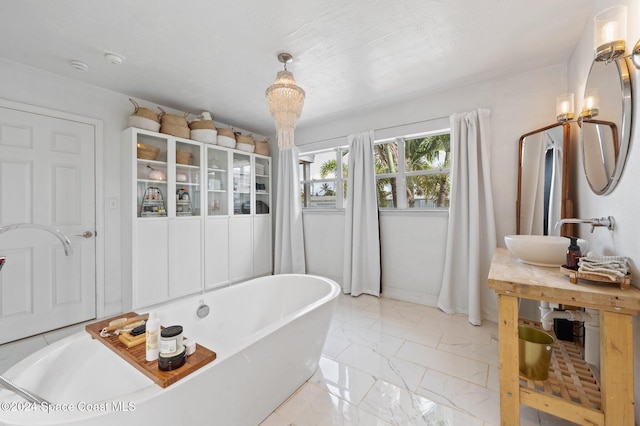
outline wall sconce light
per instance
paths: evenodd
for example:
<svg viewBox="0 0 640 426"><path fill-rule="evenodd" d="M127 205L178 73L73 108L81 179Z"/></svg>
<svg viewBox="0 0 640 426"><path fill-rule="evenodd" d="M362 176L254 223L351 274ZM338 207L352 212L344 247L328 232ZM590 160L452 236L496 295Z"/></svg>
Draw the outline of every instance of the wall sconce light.
<svg viewBox="0 0 640 426"><path fill-rule="evenodd" d="M571 121L574 117L574 93L568 93L560 95L556 98L556 113L558 122L566 122Z"/></svg>
<svg viewBox="0 0 640 426"><path fill-rule="evenodd" d="M585 105L580 115L583 119L591 119L599 115L599 102L598 93L597 89L592 89L587 91L585 98Z"/></svg>
<svg viewBox="0 0 640 426"><path fill-rule="evenodd" d="M631 58L636 68L640 69L640 39L635 45L630 55L624 56L626 49L627 23L627 6L623 5L607 8L594 17L594 60L599 61L610 62L621 57Z"/></svg>

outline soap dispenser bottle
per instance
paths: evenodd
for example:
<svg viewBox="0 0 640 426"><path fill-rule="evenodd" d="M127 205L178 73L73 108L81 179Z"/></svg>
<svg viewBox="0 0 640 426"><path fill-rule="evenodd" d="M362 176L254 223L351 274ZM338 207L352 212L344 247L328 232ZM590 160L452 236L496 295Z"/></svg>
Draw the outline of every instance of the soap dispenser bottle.
<svg viewBox="0 0 640 426"><path fill-rule="evenodd" d="M567 250L566 257L566 268L574 270L578 270L579 266L578 265L579 258L582 257L580 246L577 243L577 237L567 237L571 239L570 240L570 244Z"/></svg>
<svg viewBox="0 0 640 426"><path fill-rule="evenodd" d="M145 333L146 337L146 361L152 361L158 359L159 349L160 323L159 319L155 312L151 312L148 319L146 323L146 329Z"/></svg>

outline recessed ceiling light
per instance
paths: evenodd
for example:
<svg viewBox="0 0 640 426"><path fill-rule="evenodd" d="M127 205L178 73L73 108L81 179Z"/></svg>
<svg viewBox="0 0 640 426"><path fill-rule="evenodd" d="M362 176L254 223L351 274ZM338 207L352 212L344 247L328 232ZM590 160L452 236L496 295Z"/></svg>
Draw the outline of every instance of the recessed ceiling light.
<svg viewBox="0 0 640 426"><path fill-rule="evenodd" d="M104 56L106 60L113 64L118 65L122 64L124 59L125 58L117 54L111 53L106 53Z"/></svg>
<svg viewBox="0 0 640 426"><path fill-rule="evenodd" d="M70 59L69 64L73 69L80 71L88 71L88 67L89 68L87 64L79 60L71 60Z"/></svg>

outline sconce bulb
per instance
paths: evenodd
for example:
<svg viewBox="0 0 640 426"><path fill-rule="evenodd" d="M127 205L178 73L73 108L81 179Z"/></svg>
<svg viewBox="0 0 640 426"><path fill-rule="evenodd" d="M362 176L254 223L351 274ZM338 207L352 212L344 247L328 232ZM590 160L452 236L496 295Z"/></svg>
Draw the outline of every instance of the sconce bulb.
<svg viewBox="0 0 640 426"><path fill-rule="evenodd" d="M616 35L617 25L615 22L610 22L603 26L603 38L604 42L608 43L613 41L616 39Z"/></svg>

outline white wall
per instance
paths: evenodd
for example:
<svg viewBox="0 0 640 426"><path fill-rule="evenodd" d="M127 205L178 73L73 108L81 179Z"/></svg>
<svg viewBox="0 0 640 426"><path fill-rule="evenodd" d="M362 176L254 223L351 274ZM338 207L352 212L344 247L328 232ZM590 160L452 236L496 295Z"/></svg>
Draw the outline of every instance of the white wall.
<svg viewBox="0 0 640 426"><path fill-rule="evenodd" d="M491 109L492 140L491 149L492 179L498 243L504 247L503 236L515 233L515 204L517 188L517 167L518 139L522 134L555 123L555 97L567 90L566 66L557 65L482 83L446 90L438 93L416 94L414 99L398 100L395 104L383 105L325 122L305 125L296 130L296 144L302 151L346 144L346 135L370 129L380 129L448 116L452 113L484 108ZM382 216L381 225L383 264L383 293L422 303L430 304L437 298L442 271L446 233L446 217L412 213L403 217L401 212ZM328 241L334 241L333 250L341 250L342 227L325 226L326 215L305 215L305 243L307 248L307 265L310 271L331 276L337 274L341 279L341 268L326 264L324 252L315 248L329 245ZM338 259L343 255L333 252L330 257ZM496 313L493 308L489 316L495 319ZM309 229L312 223L315 229ZM330 221L335 224L333 216Z"/></svg>
<svg viewBox="0 0 640 426"><path fill-rule="evenodd" d="M615 228L612 232L601 228L590 234L588 226L580 226L580 236L589 240L589 250L609 255L623 255L632 258L632 273L637 277L640 272L640 245L638 241L640 226L638 215L640 208L640 197L638 197L638 183L640 179L640 131L640 90L638 90L640 73L634 68L632 72L632 83L634 91L631 145L623 174L617 187L607 196L598 196L592 193L585 178L581 162L580 152L576 153L575 159L577 164L574 175L577 195L577 217L584 218L611 216L615 218ZM575 93L577 112L581 109L583 96L593 55L593 22L591 18L587 23L568 65L569 88ZM633 47L640 37L640 8L637 1L601 0L594 7L591 17L608 7L623 4L628 5L627 40L627 52ZM640 322L636 315L634 322L635 371L637 378L640 373ZM640 419L640 380L635 379L636 419ZM638 280L634 278L634 285L639 286Z"/></svg>

